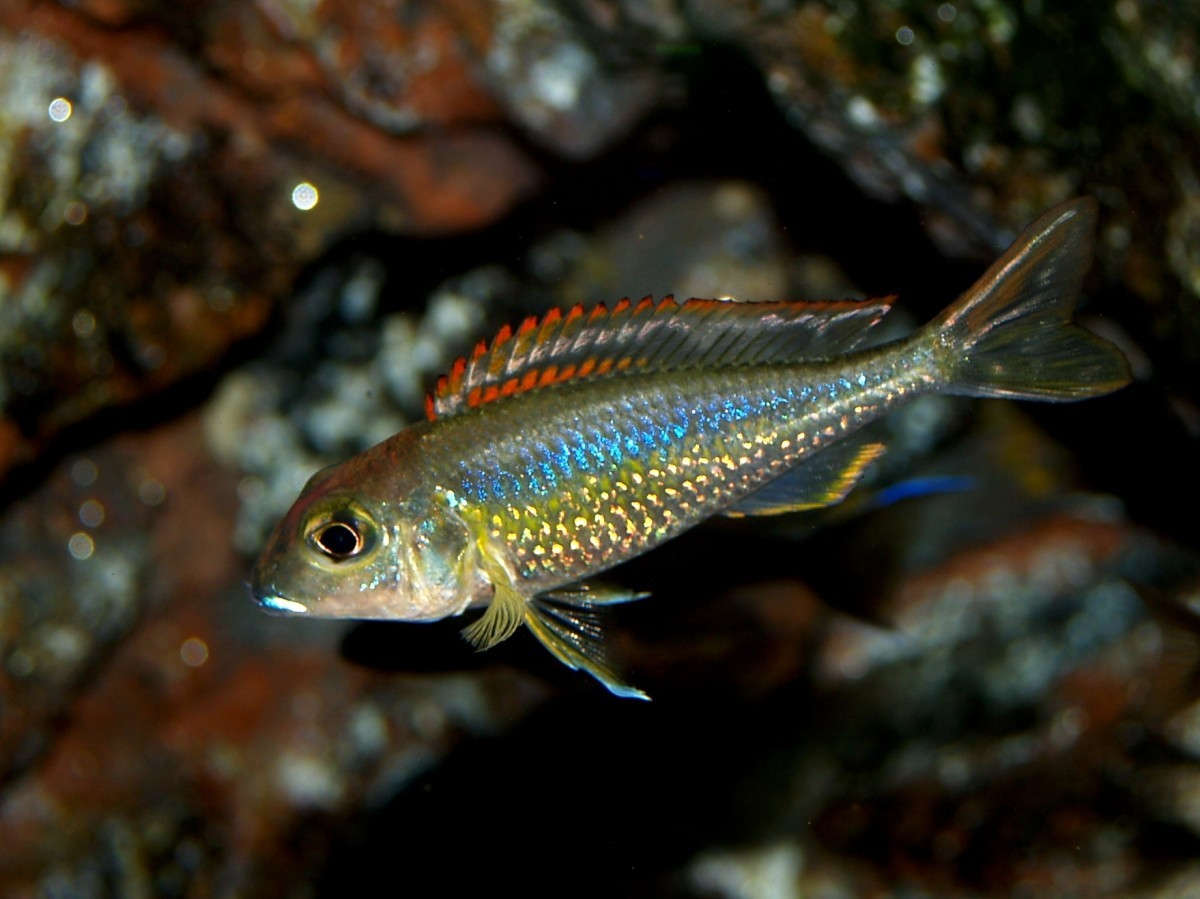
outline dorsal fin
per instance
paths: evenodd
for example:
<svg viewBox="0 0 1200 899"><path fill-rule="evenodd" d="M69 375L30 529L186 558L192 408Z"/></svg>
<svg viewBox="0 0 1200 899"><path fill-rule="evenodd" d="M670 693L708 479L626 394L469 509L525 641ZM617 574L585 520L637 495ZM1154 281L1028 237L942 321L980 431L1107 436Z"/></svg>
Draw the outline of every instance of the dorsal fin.
<svg viewBox="0 0 1200 899"><path fill-rule="evenodd" d="M692 299L680 304L669 296L656 303L649 295L636 304L623 298L610 310L600 303L589 311L579 304L565 313L555 308L540 318L531 315L514 331L506 324L489 345L481 341L470 356L458 359L425 403L428 418L445 417L504 397L577 379L598 377L629 371L657 371L720 366L794 362L833 355L853 349L890 308L893 297L862 301L818 302L743 302Z"/></svg>

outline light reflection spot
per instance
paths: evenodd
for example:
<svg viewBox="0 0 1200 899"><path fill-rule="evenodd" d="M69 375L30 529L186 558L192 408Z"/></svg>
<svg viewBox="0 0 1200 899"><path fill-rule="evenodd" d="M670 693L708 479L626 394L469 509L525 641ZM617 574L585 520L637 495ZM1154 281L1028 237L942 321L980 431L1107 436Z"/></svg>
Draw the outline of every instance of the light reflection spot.
<svg viewBox="0 0 1200 899"><path fill-rule="evenodd" d="M179 652L181 659L187 666L194 668L200 667L208 660L209 650L206 642L197 637L189 637L182 642Z"/></svg>
<svg viewBox="0 0 1200 899"><path fill-rule="evenodd" d="M103 505L96 499L89 499L80 505L78 513L78 517L80 521L85 527L94 528L103 523L105 516L105 510Z"/></svg>
<svg viewBox="0 0 1200 899"><path fill-rule="evenodd" d="M84 223L87 217L88 208L86 204L77 200L73 200L65 206L63 214L63 219L66 224L73 226L78 226Z"/></svg>
<svg viewBox="0 0 1200 899"><path fill-rule="evenodd" d="M148 477L140 482L137 489L139 500L144 504L148 506L155 506L159 505L164 501L166 492L163 484L156 479Z"/></svg>
<svg viewBox="0 0 1200 899"><path fill-rule="evenodd" d="M319 194L316 186L309 182L305 181L297 184L292 188L291 198L293 205L298 209L302 211L310 211L319 203Z"/></svg>
<svg viewBox="0 0 1200 899"><path fill-rule="evenodd" d="M95 483L98 477L98 469L95 463L91 459L85 458L79 458L72 465L70 471L71 478L78 487L88 487Z"/></svg>
<svg viewBox="0 0 1200 899"><path fill-rule="evenodd" d="M51 101L48 107L48 114L50 119L57 123L62 123L68 120L72 114L73 107L70 101L63 97L57 97Z"/></svg>
<svg viewBox="0 0 1200 899"><path fill-rule="evenodd" d="M88 559L93 555L95 547L94 542L91 536L83 532L75 532L68 540L67 548L69 552L74 559L82 561Z"/></svg>
<svg viewBox="0 0 1200 899"><path fill-rule="evenodd" d="M81 339L88 338L95 332L97 321L95 315L90 311L86 309L79 309L74 314L72 318L72 329L77 337Z"/></svg>

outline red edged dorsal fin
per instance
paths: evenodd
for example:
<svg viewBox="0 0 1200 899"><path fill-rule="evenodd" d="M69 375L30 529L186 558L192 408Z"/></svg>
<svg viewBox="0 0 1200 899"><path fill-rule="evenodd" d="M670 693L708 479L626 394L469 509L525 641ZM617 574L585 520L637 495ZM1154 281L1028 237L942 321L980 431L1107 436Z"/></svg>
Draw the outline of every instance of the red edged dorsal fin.
<svg viewBox="0 0 1200 899"><path fill-rule="evenodd" d="M555 308L541 317L529 316L515 330L504 325L489 345L480 341L469 356L455 361L448 376L440 379L426 407L430 420L532 390L551 388L569 381L642 372L736 365L779 364L832 356L852 349L889 310L893 297L865 301L740 303L731 301L692 299L680 304L669 296L657 302L648 295L635 303L623 297L610 310L601 303L589 310L578 304L565 313Z"/></svg>

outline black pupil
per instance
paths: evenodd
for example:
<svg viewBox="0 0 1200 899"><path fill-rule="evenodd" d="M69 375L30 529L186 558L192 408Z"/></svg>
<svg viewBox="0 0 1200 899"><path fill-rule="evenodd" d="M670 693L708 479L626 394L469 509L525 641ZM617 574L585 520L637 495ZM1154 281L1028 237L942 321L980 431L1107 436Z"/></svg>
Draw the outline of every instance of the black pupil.
<svg viewBox="0 0 1200 899"><path fill-rule="evenodd" d="M357 548L359 541L356 533L350 526L340 523L333 523L324 528L319 534L317 540L320 547L331 555L336 556L346 556L352 554Z"/></svg>

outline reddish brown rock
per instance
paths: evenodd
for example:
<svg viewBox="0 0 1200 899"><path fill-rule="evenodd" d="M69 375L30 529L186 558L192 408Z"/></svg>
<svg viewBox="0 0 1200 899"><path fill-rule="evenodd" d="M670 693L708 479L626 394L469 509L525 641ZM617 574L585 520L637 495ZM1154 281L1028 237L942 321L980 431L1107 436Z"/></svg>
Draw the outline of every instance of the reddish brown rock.
<svg viewBox="0 0 1200 899"><path fill-rule="evenodd" d="M345 626L332 621L314 628L284 627L255 608L243 591L243 561L231 549L236 484L205 455L195 416L144 435L126 436L65 464L49 485L9 512L5 528L0 637L5 673L0 679L0 747L7 787L0 804L0 893L25 896L60 886L75 895L106 870L112 896L149 892L200 895L220 884L222 892L274 896L318 872L339 828L370 802L384 802L467 737L499 732L541 701L546 691L533 680L504 669L484 673L404 674L375 672L340 658L336 644Z"/></svg>
<svg viewBox="0 0 1200 899"><path fill-rule="evenodd" d="M0 346L6 438L0 448L0 471L29 458L61 429L103 408L128 403L215 364L238 340L257 332L303 265L345 231L380 226L407 234L448 233L488 223L529 192L538 177L531 163L498 128L502 112L475 80L455 38L457 23L432 7L407 20L388 8L336 7L302 34L265 8L236 4L208 7L184 29L163 10L91 9L105 22L126 21L116 29L58 5L15 3L0 8L6 75L21 110L7 119L0 136L14 163L4 212L10 225L0 240L7 317ZM384 89L371 67L385 44L389 71L410 73ZM319 202L307 211L292 203L292 190L300 183L314 184ZM384 106L415 118L403 129L380 123ZM61 122L45 112L56 98L65 103ZM336 47L327 44L334 32L345 37ZM351 41L378 42L356 50Z"/></svg>

